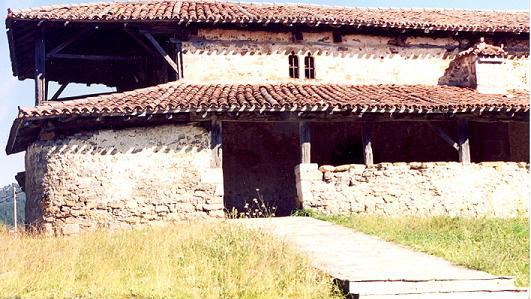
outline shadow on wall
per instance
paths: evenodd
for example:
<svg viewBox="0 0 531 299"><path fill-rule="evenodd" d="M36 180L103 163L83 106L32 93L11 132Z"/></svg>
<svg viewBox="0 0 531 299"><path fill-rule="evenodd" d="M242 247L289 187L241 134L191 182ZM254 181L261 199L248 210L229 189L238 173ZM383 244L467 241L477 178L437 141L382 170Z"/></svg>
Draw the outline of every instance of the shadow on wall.
<svg viewBox="0 0 531 299"><path fill-rule="evenodd" d="M218 45L210 45L198 43L193 45L195 48L183 50L183 54L210 55L226 56L230 55L251 56L270 55L274 54L287 56L293 52L298 55L304 55L308 53L317 56L325 56L337 58L354 58L371 60L401 58L414 60L421 59L454 59L456 52L450 51L443 47L439 48L429 48L423 49L422 47L408 48L388 47L373 47L368 48L364 46L328 45L319 46L313 45L289 45L281 46L269 44L247 44L239 47ZM425 50L430 50L431 52L426 55Z"/></svg>
<svg viewBox="0 0 531 299"><path fill-rule="evenodd" d="M58 155L70 154L93 155L102 155L133 154L148 150L154 153L180 153L187 154L195 152L201 152L205 150L210 150L209 143L209 131L199 126L174 126L170 125L166 126L134 128L118 130L102 130L94 132L86 132L80 133L61 139L50 141L42 141L38 144L42 146L49 147L49 154Z"/></svg>

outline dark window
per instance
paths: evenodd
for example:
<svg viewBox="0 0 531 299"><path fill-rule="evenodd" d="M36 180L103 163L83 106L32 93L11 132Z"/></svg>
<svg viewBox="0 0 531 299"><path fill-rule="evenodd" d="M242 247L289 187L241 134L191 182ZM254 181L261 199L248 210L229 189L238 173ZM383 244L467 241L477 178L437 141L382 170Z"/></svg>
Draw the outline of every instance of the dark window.
<svg viewBox="0 0 531 299"><path fill-rule="evenodd" d="M342 34L338 32L334 32L333 35L333 42L336 43L341 43L342 41Z"/></svg>
<svg viewBox="0 0 531 299"><path fill-rule="evenodd" d="M297 55L293 52L289 55L289 74L290 78L299 78L299 60Z"/></svg>
<svg viewBox="0 0 531 299"><path fill-rule="evenodd" d="M303 33L301 32L293 32L293 41L297 42L298 41L302 41L303 39Z"/></svg>
<svg viewBox="0 0 531 299"><path fill-rule="evenodd" d="M309 52L308 54L304 59L305 65L305 78L308 79L315 79L315 71L314 56L313 58Z"/></svg>

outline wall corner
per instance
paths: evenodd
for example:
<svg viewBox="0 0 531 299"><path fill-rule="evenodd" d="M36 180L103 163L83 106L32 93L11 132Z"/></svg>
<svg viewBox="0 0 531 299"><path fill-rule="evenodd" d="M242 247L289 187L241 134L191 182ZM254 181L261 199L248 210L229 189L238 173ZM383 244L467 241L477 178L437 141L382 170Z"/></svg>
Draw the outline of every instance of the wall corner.
<svg viewBox="0 0 531 299"><path fill-rule="evenodd" d="M311 202L313 199L313 195L311 190L312 182L322 180L322 173L318 169L318 164L310 163L304 163L302 164L296 165L295 170L296 183L297 195L297 206L300 210L305 207L305 202Z"/></svg>

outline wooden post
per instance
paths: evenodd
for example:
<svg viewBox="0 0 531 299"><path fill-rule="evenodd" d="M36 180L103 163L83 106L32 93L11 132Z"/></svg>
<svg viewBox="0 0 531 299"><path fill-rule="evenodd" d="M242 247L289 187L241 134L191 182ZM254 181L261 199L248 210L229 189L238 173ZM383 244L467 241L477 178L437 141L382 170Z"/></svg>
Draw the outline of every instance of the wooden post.
<svg viewBox="0 0 531 299"><path fill-rule="evenodd" d="M458 121L459 151L459 161L462 163L466 164L471 163L470 149L469 142L469 137L468 120L462 119L458 120Z"/></svg>
<svg viewBox="0 0 531 299"><path fill-rule="evenodd" d="M362 142L364 150L364 159L365 165L370 166L374 163L372 147L371 140L371 134L369 125L366 123L362 123Z"/></svg>
<svg viewBox="0 0 531 299"><path fill-rule="evenodd" d="M212 155L211 164L212 168L222 168L222 125L221 121L217 120L213 120L211 124L211 145Z"/></svg>
<svg viewBox="0 0 531 299"><path fill-rule="evenodd" d="M18 225L17 212L17 205L16 192L16 188L17 187L13 186L13 209L14 229L16 233Z"/></svg>
<svg viewBox="0 0 531 299"><path fill-rule="evenodd" d="M44 27L42 27L40 33L35 42L35 105L41 105L46 99L46 69L45 71L46 63L45 41L44 28Z"/></svg>
<svg viewBox="0 0 531 299"><path fill-rule="evenodd" d="M176 41L175 44L175 61L178 66L177 79L178 80L182 79L183 78L183 74L182 49L182 42L180 41Z"/></svg>
<svg viewBox="0 0 531 299"><path fill-rule="evenodd" d="M301 163L303 164L307 164L311 163L311 139L310 130L308 122L299 122L299 134L300 138L301 156Z"/></svg>

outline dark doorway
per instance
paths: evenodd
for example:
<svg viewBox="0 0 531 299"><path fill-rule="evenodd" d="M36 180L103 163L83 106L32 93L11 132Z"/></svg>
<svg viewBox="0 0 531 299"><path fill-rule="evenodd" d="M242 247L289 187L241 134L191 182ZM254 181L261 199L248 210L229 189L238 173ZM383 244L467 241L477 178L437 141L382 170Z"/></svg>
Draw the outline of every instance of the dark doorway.
<svg viewBox="0 0 531 299"><path fill-rule="evenodd" d="M300 159L300 149L298 127L298 123L276 122L224 122L222 130L224 191L225 208L230 211L234 208L241 213L257 208L253 200L263 201L268 208L276 207L275 216L289 216L296 208L296 187L294 170Z"/></svg>

